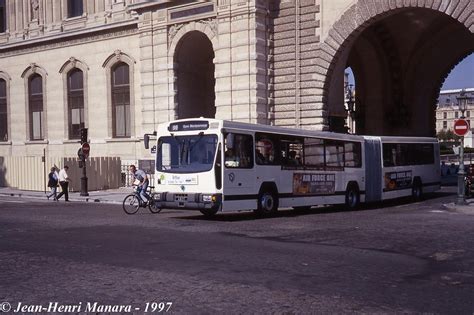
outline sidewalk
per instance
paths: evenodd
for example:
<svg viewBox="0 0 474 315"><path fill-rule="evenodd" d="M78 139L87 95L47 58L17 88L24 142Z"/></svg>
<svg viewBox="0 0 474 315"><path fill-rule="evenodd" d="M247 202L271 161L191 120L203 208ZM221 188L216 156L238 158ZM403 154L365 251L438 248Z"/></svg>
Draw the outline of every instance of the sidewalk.
<svg viewBox="0 0 474 315"><path fill-rule="evenodd" d="M100 191L93 191L89 192L89 196L80 196L80 192L69 192L69 200L72 202L95 202L111 204L122 204L124 197L134 191L131 187L122 187L117 189L104 190ZM38 199L45 200L47 199L46 194L42 191L29 191L6 187L0 187L0 196L8 196L31 199ZM474 215L474 198L466 199L466 205L460 206L453 203L443 204L440 206L449 211L457 212ZM59 202L64 202L64 198L63 196ZM58 189L59 194L60 189Z"/></svg>
<svg viewBox="0 0 474 315"><path fill-rule="evenodd" d="M474 215L474 199L472 198L470 199L466 199L466 204L464 205L457 205L457 204L453 202L454 203L443 204L443 208L449 211L457 212L465 214Z"/></svg>
<svg viewBox="0 0 474 315"><path fill-rule="evenodd" d="M122 204L124 197L128 194L133 192L132 187L120 187L122 188L107 190L97 191L93 191L89 192L89 196L80 196L80 192L69 192L69 200L72 202L96 202L114 204ZM5 187L0 187L0 196L10 196L24 198L37 199L47 200L46 194L42 191L33 191L21 190L13 188ZM64 202L64 197L62 197L59 202ZM60 189L58 189L59 194Z"/></svg>

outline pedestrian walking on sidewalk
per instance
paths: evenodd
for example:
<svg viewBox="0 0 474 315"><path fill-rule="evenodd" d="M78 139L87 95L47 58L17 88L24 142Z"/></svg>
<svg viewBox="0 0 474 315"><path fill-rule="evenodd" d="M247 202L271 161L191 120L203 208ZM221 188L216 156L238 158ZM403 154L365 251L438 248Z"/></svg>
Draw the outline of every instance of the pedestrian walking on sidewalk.
<svg viewBox="0 0 474 315"><path fill-rule="evenodd" d="M61 187L62 191L61 192L57 197L57 201L58 200L62 197L63 194L65 197L65 201L68 202L69 202L68 190L69 178L67 172L69 168L66 164L64 167L64 168L59 171L59 183Z"/></svg>
<svg viewBox="0 0 474 315"><path fill-rule="evenodd" d="M57 189L59 181L59 179L56 167L52 167L50 172L48 175L48 187L49 187L51 191L47 196L48 201L51 197L54 197L54 200L57 201Z"/></svg>

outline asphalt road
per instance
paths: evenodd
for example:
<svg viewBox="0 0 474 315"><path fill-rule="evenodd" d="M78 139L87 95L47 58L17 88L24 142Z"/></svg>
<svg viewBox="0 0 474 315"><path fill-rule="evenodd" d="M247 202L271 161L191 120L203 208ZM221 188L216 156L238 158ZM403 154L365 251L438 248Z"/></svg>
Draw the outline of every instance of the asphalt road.
<svg viewBox="0 0 474 315"><path fill-rule="evenodd" d="M82 313L86 310L87 302L102 305L129 305L134 313L145 313L147 303L171 302L170 312L191 314L210 313L348 313L353 312L376 313L417 313L472 314L474 310L474 216L443 210L442 204L455 200L455 195L440 192L419 203L395 202L371 206L361 210L349 212L333 207L304 211L284 210L276 217L259 219L248 213L220 215L210 221L195 212L167 210L155 215L143 210L132 216L124 214L120 206L84 203L59 203L4 197L0 198L0 310L7 301L15 311L19 304L48 306L50 301L63 305L80 305Z"/></svg>

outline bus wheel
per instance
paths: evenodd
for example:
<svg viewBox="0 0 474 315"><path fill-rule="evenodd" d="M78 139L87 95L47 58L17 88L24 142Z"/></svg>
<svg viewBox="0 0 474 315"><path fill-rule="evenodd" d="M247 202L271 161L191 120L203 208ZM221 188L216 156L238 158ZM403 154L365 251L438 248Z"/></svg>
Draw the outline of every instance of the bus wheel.
<svg viewBox="0 0 474 315"><path fill-rule="evenodd" d="M276 212L278 208L278 198L274 192L270 190L263 190L259 195L258 199L258 203L257 214L262 215L270 215L276 213Z"/></svg>
<svg viewBox="0 0 474 315"><path fill-rule="evenodd" d="M218 211L219 208L217 207L213 207L215 208L205 209L201 209L200 211L204 216L209 217L209 218L214 216Z"/></svg>
<svg viewBox="0 0 474 315"><path fill-rule="evenodd" d="M422 186L420 180L414 180L412 190L412 198L416 201L418 201L422 199Z"/></svg>
<svg viewBox="0 0 474 315"><path fill-rule="evenodd" d="M349 185L346 191L345 198L345 205L348 209L353 210L358 208L360 201L360 195L358 187L355 185Z"/></svg>

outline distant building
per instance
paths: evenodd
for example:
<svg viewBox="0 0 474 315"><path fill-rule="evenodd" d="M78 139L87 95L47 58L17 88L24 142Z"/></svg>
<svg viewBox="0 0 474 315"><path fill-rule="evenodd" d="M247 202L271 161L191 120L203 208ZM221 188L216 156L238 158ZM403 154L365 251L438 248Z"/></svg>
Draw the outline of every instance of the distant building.
<svg viewBox="0 0 474 315"><path fill-rule="evenodd" d="M457 96L458 98L463 90L459 89L453 90L444 90L440 91L436 112L436 132L453 130L454 121L461 117L462 113L459 109ZM465 138L465 145L469 147L473 147L473 140L472 129L474 129L474 88L464 89L465 96L469 98L467 102L467 107L464 115L466 120L468 120L471 126L471 131Z"/></svg>

